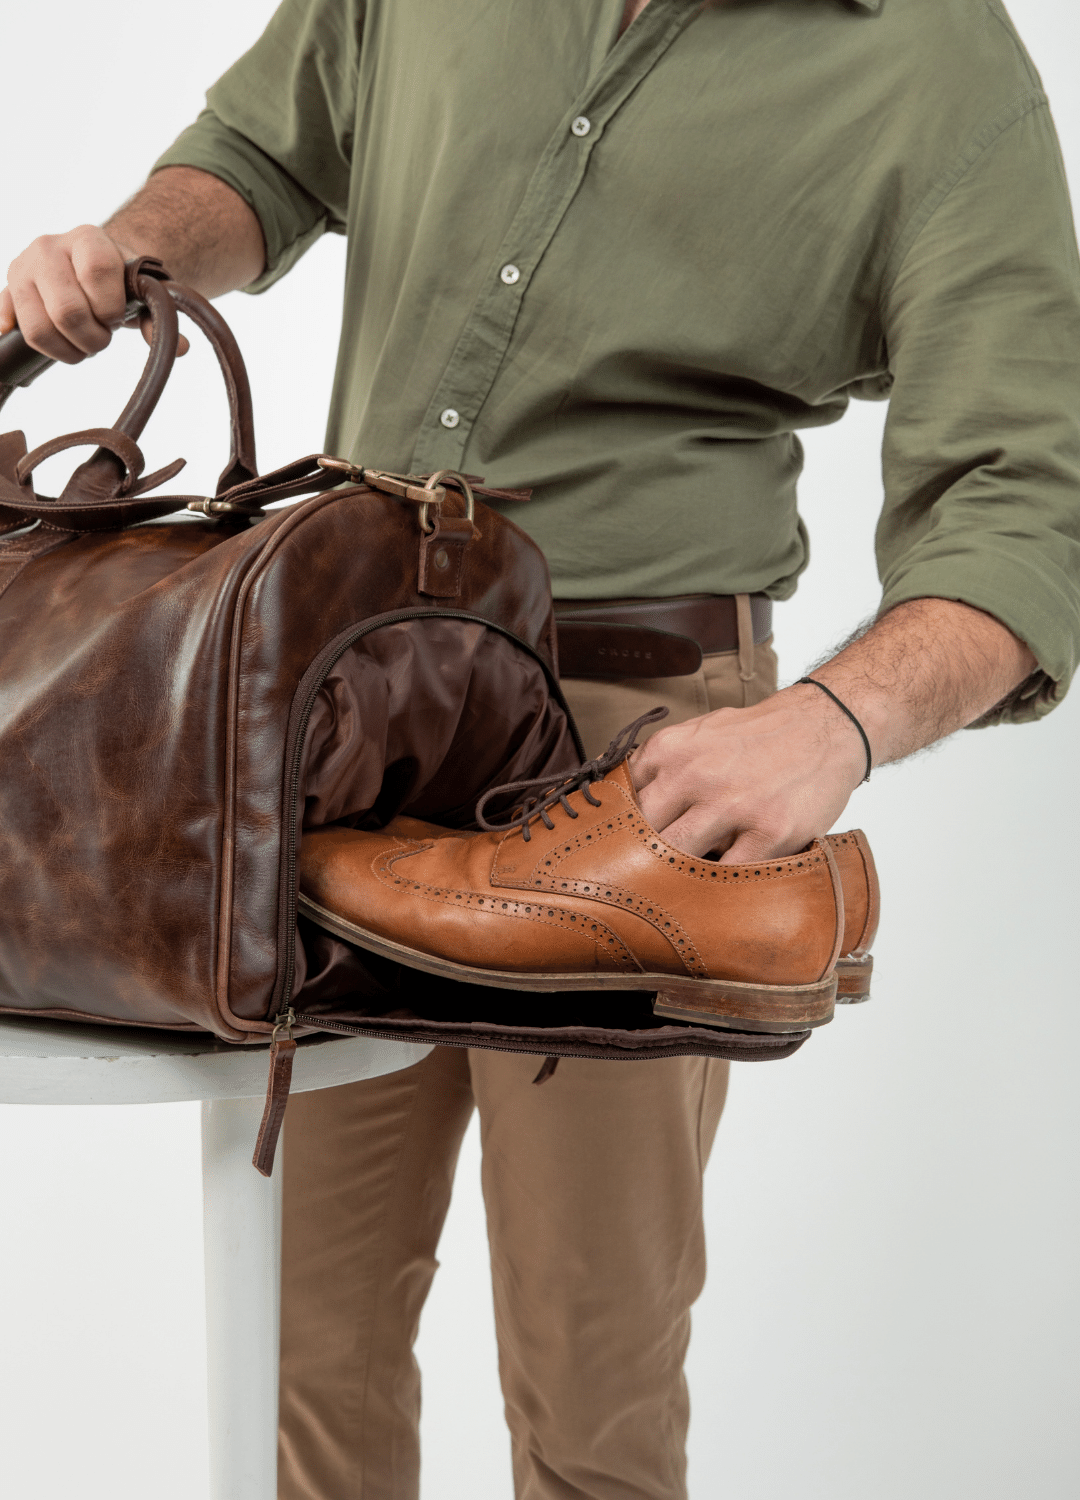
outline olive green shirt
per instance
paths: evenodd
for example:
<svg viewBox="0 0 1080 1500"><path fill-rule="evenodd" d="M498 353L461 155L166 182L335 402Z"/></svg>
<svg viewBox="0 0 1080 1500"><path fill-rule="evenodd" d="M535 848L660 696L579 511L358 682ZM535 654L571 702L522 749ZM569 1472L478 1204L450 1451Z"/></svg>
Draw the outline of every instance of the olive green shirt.
<svg viewBox="0 0 1080 1500"><path fill-rule="evenodd" d="M259 41L209 90L208 108L157 164L189 164L219 176L253 205L265 232L268 268L250 290L267 288L327 229L349 235L343 326L327 448L370 465L421 471L450 466L535 492L511 513L547 553L556 596L597 598L762 591L786 599L808 558L795 492L802 455L797 430L837 421L852 396L891 399L883 456L885 502L876 539L885 608L919 595L960 599L995 615L1033 648L1042 672L1006 710L1015 719L1045 712L1066 691L1080 641L1080 268L1059 149L1042 85L998 0L653 0L620 38L621 0L285 0Z"/></svg>

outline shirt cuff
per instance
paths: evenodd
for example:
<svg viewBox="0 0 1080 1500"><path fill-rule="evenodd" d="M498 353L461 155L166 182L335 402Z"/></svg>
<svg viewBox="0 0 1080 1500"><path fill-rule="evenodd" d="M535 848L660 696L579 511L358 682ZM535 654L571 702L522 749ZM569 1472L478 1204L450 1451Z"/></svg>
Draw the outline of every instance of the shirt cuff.
<svg viewBox="0 0 1080 1500"><path fill-rule="evenodd" d="M237 192L259 217L266 246L266 269L243 290L249 293L261 293L289 271L316 239L329 230L340 232L343 227L330 222L328 211L272 159L245 136L223 123L213 111L206 108L153 165L152 173L169 166L189 166L217 177Z"/></svg>
<svg viewBox="0 0 1080 1500"><path fill-rule="evenodd" d="M978 550L954 549L949 556L908 557L885 581L880 614L907 600L933 597L954 600L977 608L1000 621L1031 649L1038 663L1037 670L1002 701L968 727L979 728L1006 722L1030 722L1048 715L1064 698L1075 670L1080 628L1075 596L1066 579L1055 576L1055 569L1038 568L1001 545L998 549L983 543Z"/></svg>

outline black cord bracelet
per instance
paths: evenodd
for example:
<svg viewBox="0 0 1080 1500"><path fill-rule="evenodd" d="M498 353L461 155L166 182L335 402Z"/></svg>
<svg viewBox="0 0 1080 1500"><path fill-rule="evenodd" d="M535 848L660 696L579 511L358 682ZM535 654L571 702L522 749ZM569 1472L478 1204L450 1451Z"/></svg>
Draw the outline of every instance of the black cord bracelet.
<svg viewBox="0 0 1080 1500"><path fill-rule="evenodd" d="M804 677L798 680L798 684L810 684L817 687L826 694L847 717L857 729L862 741L866 758L866 773L863 779L863 783L869 782L872 768L872 758L870 744L863 726L849 708L826 685L811 677Z"/></svg>

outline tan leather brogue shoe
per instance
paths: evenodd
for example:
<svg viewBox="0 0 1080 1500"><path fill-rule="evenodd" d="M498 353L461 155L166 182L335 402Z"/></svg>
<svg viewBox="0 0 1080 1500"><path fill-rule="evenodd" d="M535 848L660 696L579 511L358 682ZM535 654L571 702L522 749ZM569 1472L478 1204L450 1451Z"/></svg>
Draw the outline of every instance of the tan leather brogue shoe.
<svg viewBox="0 0 1080 1500"><path fill-rule="evenodd" d="M833 971L844 934L843 889L830 845L817 839L801 854L751 865L724 865L686 855L666 844L642 816L625 759L638 725L633 726L600 758L523 808L507 827L474 834L411 837L424 827L406 819L380 833L331 828L304 835L300 857L300 906L306 916L346 940L424 971L474 983L536 991L621 989L655 991L654 1011L662 1015L741 1030L784 1032L820 1025L832 1018L837 981Z"/></svg>
<svg viewBox="0 0 1080 1500"><path fill-rule="evenodd" d="M858 829L827 836L826 841L832 851L841 879L844 908L844 931L835 971L838 980L836 1004L855 1004L869 999L873 964L871 949L877 931L880 913L880 895L875 861L865 833ZM399 816L386 826L386 835L418 841L477 836L449 829L406 816Z"/></svg>
<svg viewBox="0 0 1080 1500"><path fill-rule="evenodd" d="M880 897L876 865L866 837L862 830L853 830L845 833L829 835L827 840L837 864L843 888L845 920L840 952L836 965L838 985L836 1000L838 1004L858 1003L869 999L873 960L870 950L877 932L880 913Z"/></svg>

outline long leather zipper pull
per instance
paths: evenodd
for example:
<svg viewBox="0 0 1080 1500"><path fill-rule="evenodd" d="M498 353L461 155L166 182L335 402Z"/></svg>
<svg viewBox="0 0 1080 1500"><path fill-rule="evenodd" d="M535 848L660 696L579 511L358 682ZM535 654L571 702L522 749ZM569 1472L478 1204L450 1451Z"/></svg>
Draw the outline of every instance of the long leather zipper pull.
<svg viewBox="0 0 1080 1500"><path fill-rule="evenodd" d="M271 1177L278 1142L291 1086L293 1063L297 1046L291 1032L296 1016L291 1008L276 1019L269 1056L269 1070L266 1100L253 1158L253 1166L265 1177Z"/></svg>

